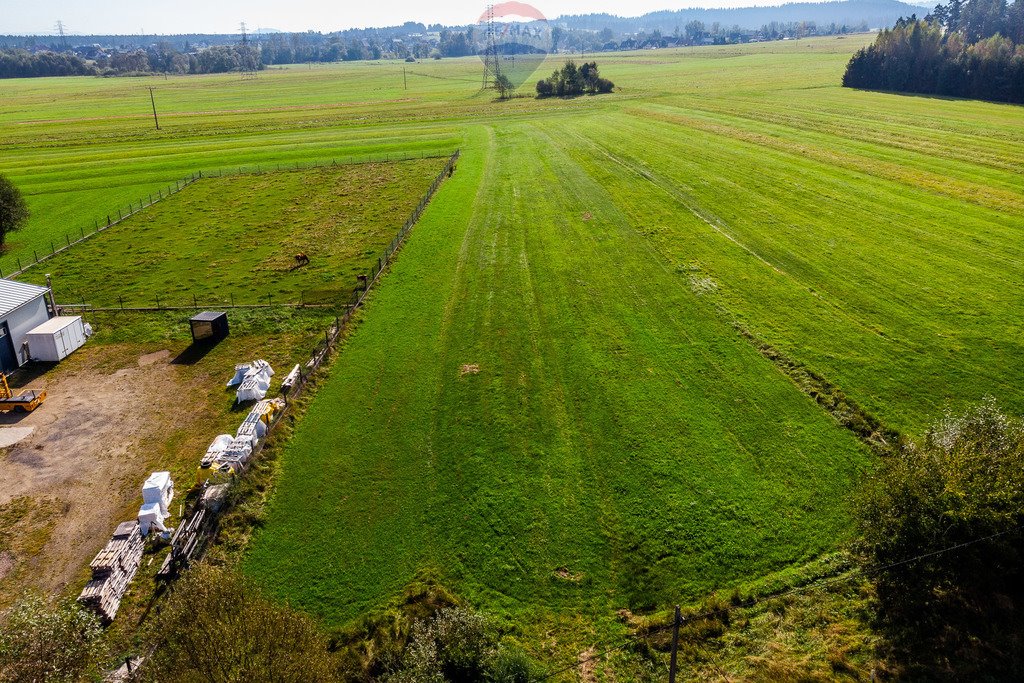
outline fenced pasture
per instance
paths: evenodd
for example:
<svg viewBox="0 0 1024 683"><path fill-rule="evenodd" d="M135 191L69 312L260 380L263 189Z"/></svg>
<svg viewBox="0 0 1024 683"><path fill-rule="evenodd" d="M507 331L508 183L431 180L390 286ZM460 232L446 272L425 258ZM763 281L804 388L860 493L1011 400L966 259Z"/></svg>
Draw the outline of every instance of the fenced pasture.
<svg viewBox="0 0 1024 683"><path fill-rule="evenodd" d="M568 657L626 629L614 616L619 608L641 613L786 573L842 543L852 533L844 501L877 455L822 404L794 367L806 367L887 430L915 436L942 412L992 394L1012 412L1024 413L1022 326L1024 120L1020 107L843 90L838 81L850 56L870 35L745 46L590 56L621 89L608 97L498 103L478 91L479 63L475 58L415 64L404 89L400 64L346 64L260 73L259 78L81 79L11 84L13 97L0 104L0 169L28 188L36 216L1 261L2 267L65 224L103 214L121 195L202 169L283 163L353 154L462 152L458 172L441 187L282 453L279 484L244 567L275 593L341 627L395 597L413 578L426 574L520 628L526 643L559 642L538 655ZM156 85L163 132L147 128L148 98L131 99L146 84ZM125 233L202 188L198 184L124 223ZM270 269L258 284L274 297L302 289ZM94 276L74 270L76 247L55 283ZM78 97L51 102L72 83ZM387 240L406 216L389 219Z"/></svg>
<svg viewBox="0 0 1024 683"><path fill-rule="evenodd" d="M42 283L50 273L57 302L83 309L143 309L232 307L317 306L340 310L347 303L359 276L374 268L396 232L421 201L445 160L433 158L389 163L346 164L277 171L206 176L188 188L88 240L74 245L22 275L21 280ZM306 254L309 263L296 261L297 254Z"/></svg>

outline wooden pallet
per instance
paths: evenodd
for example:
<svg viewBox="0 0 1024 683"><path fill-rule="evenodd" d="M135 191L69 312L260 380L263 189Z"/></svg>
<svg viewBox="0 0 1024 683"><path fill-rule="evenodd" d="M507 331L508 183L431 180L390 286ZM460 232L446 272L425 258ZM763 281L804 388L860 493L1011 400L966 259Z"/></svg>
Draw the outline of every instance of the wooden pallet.
<svg viewBox="0 0 1024 683"><path fill-rule="evenodd" d="M116 616L123 598L141 563L144 550L144 540L140 534L138 521L129 521L119 525L107 545L101 550L90 564L93 578L84 588L78 599L81 604L93 610L108 624Z"/></svg>

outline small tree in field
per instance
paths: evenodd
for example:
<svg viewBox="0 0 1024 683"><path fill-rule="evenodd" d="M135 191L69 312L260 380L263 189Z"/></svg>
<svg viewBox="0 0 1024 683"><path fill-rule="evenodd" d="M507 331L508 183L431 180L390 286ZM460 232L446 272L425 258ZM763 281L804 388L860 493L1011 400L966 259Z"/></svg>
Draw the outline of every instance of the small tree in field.
<svg viewBox="0 0 1024 683"><path fill-rule="evenodd" d="M504 74L499 74L495 80L495 88L498 90L500 99L504 100L509 98L510 93L515 89L509 78Z"/></svg>
<svg viewBox="0 0 1024 683"><path fill-rule="evenodd" d="M0 173L0 251L4 248L8 233L20 229L28 218L30 214L28 207L18 188L5 176Z"/></svg>

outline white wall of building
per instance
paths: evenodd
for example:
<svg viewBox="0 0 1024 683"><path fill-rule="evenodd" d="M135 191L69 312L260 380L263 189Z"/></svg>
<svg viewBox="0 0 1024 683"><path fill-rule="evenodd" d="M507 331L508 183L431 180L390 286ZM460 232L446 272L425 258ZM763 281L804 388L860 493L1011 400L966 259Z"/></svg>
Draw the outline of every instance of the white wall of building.
<svg viewBox="0 0 1024 683"><path fill-rule="evenodd" d="M49 318L44 295L41 295L11 312L5 319L9 328L15 352L19 365L25 364L29 359L28 351L25 341L26 334L39 325L46 322Z"/></svg>

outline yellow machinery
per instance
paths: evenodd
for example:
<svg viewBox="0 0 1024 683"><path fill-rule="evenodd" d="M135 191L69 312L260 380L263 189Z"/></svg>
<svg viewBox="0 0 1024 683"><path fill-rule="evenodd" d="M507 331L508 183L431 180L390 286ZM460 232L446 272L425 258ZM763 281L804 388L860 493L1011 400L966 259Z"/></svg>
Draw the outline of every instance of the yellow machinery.
<svg viewBox="0 0 1024 683"><path fill-rule="evenodd" d="M14 396L8 384L6 375L0 372L0 412L18 411L21 412L30 412L34 410L46 400L46 391L41 391L28 390L16 396Z"/></svg>

